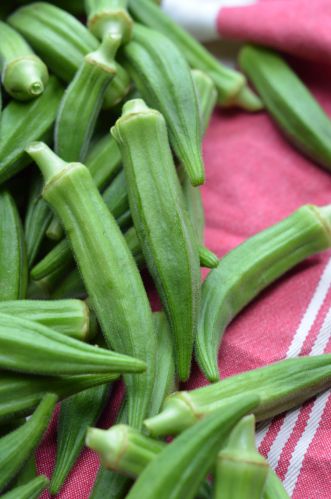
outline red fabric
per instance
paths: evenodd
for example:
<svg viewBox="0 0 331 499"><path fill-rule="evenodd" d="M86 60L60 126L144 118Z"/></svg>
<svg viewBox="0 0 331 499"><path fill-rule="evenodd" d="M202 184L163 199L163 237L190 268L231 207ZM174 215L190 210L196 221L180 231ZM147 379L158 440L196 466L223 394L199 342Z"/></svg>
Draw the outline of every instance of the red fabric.
<svg viewBox="0 0 331 499"><path fill-rule="evenodd" d="M250 41L270 46L289 53L315 61L330 61L331 47L331 32L330 28L331 10L331 3L327 0L259 0L256 4L243 7L229 8L222 8L217 19L217 27L222 37L232 39Z"/></svg>
<svg viewBox="0 0 331 499"><path fill-rule="evenodd" d="M305 203L328 204L331 199L331 175L298 153L283 137L265 112L258 114L217 110L214 115L204 142L204 154L206 163L207 181L202 190L206 216L206 242L220 257L253 234L280 220ZM265 292L240 314L227 330L219 355L219 366L223 376L228 376L284 358L314 294L331 255L329 251L311 258L297 267ZM326 499L331 497L329 478L331 474L331 432L330 427L331 401L328 402L304 458L293 492L293 499ZM98 467L98 459L92 452L85 450L58 497L62 499L87 499ZM309 421L314 405L314 401L307 404L299 415L298 420L282 451L277 468L280 477L284 479L290 467L291 458L296 447L310 427ZM326 334L331 330L331 323L327 317L331 302L331 279L327 293L301 347L301 353L309 354L320 335L326 320ZM331 116L330 76L322 79L318 77L320 68L310 66L299 70L326 111ZM38 471L51 475L54 461L56 432L54 420L38 452ZM261 444L261 450L267 456L284 420L283 416L273 422ZM102 420L102 426L107 427L112 421L120 401L121 390L116 390ZM207 383L195 367L190 381L185 385L190 388ZM330 343L325 350L331 352ZM42 498L50 497L45 493ZM156 303L155 294L152 301Z"/></svg>

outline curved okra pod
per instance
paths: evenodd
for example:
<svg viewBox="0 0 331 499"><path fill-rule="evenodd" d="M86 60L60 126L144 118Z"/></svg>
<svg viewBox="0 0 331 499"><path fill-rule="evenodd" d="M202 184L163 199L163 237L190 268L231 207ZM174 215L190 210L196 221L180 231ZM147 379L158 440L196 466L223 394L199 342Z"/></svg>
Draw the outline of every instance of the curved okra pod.
<svg viewBox="0 0 331 499"><path fill-rule="evenodd" d="M52 476L50 490L51 494L54 495L58 493L76 461L84 445L85 435L88 427L95 424L102 412L109 394L109 385L102 385L98 387L91 388L69 398L62 403L58 421L57 442L57 450L55 468Z"/></svg>
<svg viewBox="0 0 331 499"><path fill-rule="evenodd" d="M73 299L65 300L21 300L0 302L0 313L22 318L27 319L48 327L58 332L75 338L82 341L86 341L92 338L95 333L95 325L91 319L89 309L84 301Z"/></svg>
<svg viewBox="0 0 331 499"><path fill-rule="evenodd" d="M8 492L1 496L1 499L38 499L43 491L47 488L49 484L49 480L46 476L40 475L29 482L20 486L16 487Z"/></svg>
<svg viewBox="0 0 331 499"><path fill-rule="evenodd" d="M36 175L32 182L29 199L24 225L24 229L26 245L28 264L29 268L31 267L38 255L45 233L53 215L46 202L42 198L41 194L43 182L40 175Z"/></svg>
<svg viewBox="0 0 331 499"><path fill-rule="evenodd" d="M103 41L99 48L94 52L90 53L85 57L83 62L72 81L66 90L60 106L56 121L55 132L55 144L56 152L64 159L68 161L77 161L85 159L89 145L102 104L104 95L108 85L116 73L116 68L113 60L119 46L120 38L109 35Z"/></svg>
<svg viewBox="0 0 331 499"><path fill-rule="evenodd" d="M210 272L202 287L202 300L196 347L196 355L199 366L210 381L217 381L219 377L217 361L219 346L223 335L227 326L237 314L265 288L300 262L312 255L330 247L331 243L331 215L329 207L319 208L312 205L302 207L287 218L250 238L226 255L220 262L217 268Z"/></svg>
<svg viewBox="0 0 331 499"><path fill-rule="evenodd" d="M121 151L124 165L132 217L147 265L156 285L167 314L174 337L177 372L181 380L186 380L189 376L199 307L200 291L200 267L196 242L193 229L185 211L181 197L181 190L169 146L165 121L159 112L148 108L143 100L137 99L125 103L122 116L112 129L112 133L117 141ZM146 141L147 136L151 140Z"/></svg>
<svg viewBox="0 0 331 499"><path fill-rule="evenodd" d="M34 49L42 58L53 73L60 78L69 83L73 78L87 54L98 49L99 41L90 33L86 27L73 16L64 10L45 2L36 2L20 8L13 13L8 19L8 23L21 33ZM105 95L105 107L112 107L122 100L128 92L130 87L130 79L128 74L120 65L116 64L116 75Z"/></svg>
<svg viewBox="0 0 331 499"><path fill-rule="evenodd" d="M214 499L231 499L235 498L246 499L261 499L267 479L269 468L267 461L259 453L256 448L255 437L255 417L251 415L243 418L234 428L230 434L226 443L222 448L217 457L216 466Z"/></svg>
<svg viewBox="0 0 331 499"><path fill-rule="evenodd" d="M258 397L243 395L239 400L231 402L224 409L216 410L191 428L189 428L164 449L145 469L135 483L127 496L128 499L142 498L147 499L178 499L182 498L193 499L214 461L224 439L235 424L245 415L257 406L259 402Z"/></svg>
<svg viewBox="0 0 331 499"><path fill-rule="evenodd" d="M139 427L147 411L151 395L154 372L156 343L151 310L141 277L129 249L121 232L100 195L87 168L80 163L65 163L52 152L45 144L35 143L29 147L28 152L42 170L45 180L44 197L53 207L67 232L69 239L92 305L108 345L117 351L132 355L146 363L147 369L145 373L139 376L124 376L128 392L129 422L132 426Z"/></svg>
<svg viewBox="0 0 331 499"><path fill-rule="evenodd" d="M262 109L262 103L250 90L246 85L245 77L240 73L223 65L206 49L185 30L177 24L158 7L149 0L129 0L129 9L134 19L162 33L171 39L185 57L192 68L202 70L211 76L216 86L218 93L218 100L219 104L226 107L231 106L238 106L251 111L256 111Z"/></svg>
<svg viewBox="0 0 331 499"><path fill-rule="evenodd" d="M278 477L276 473L270 467L264 490L262 497L264 499L290 499L290 497L287 493L281 481Z"/></svg>
<svg viewBox="0 0 331 499"><path fill-rule="evenodd" d="M130 40L132 32L133 22L127 11L128 0L85 0L85 6L88 18L88 28L96 37L102 40L108 33L120 35L121 39L121 43L126 43Z"/></svg>
<svg viewBox="0 0 331 499"><path fill-rule="evenodd" d="M28 274L24 236L19 214L13 198L7 191L1 190L0 193L0 259L1 263L0 272L0 301L24 299L27 291L27 278Z"/></svg>
<svg viewBox="0 0 331 499"><path fill-rule="evenodd" d="M331 171L331 147L330 143L331 133L331 121L309 90L283 58L273 50L259 46L247 45L241 51L239 57L240 65L251 80L261 96L267 110L290 142L307 156L325 168Z"/></svg>
<svg viewBox="0 0 331 499"><path fill-rule="evenodd" d="M0 467L1 471L0 478L0 491L4 488L19 470L29 456L37 446L48 425L57 401L56 395L52 394L47 394L40 403L31 418L24 424L17 429L0 439Z"/></svg>
<svg viewBox="0 0 331 499"><path fill-rule="evenodd" d="M2 83L5 89L14 99L21 100L29 100L37 97L42 94L47 83L48 79L48 71L46 66L39 57L35 55L23 37L9 25L0 20L0 37L1 41L0 50L0 67Z"/></svg>
<svg viewBox="0 0 331 499"><path fill-rule="evenodd" d="M11 101L2 112L1 119L0 150L0 183L3 183L29 164L29 159L24 150L33 140L47 140L51 138L53 126L60 101L63 94L63 88L55 78L51 77L43 95L36 99L30 102L21 102Z"/></svg>
<svg viewBox="0 0 331 499"><path fill-rule="evenodd" d="M37 376L4 371L1 371L0 378L0 423L11 421L14 417L29 416L48 391L56 394L60 400L90 388L109 383L117 379L118 375L113 373L107 374L63 376Z"/></svg>
<svg viewBox="0 0 331 499"><path fill-rule="evenodd" d="M255 408L254 413L258 421L268 419L298 406L310 398L331 386L331 354L325 354L320 356L310 357L302 357L282 361L268 366L243 373L195 390L178 392L171 395L166 399L161 413L155 417L145 420L144 424L149 434L153 436L161 436L179 433L188 427L194 424L205 415L217 408L225 407L230 399L240 398L241 394L251 393L260 397L260 404Z"/></svg>
<svg viewBox="0 0 331 499"><path fill-rule="evenodd" d="M36 374L83 374L133 372L138 373L145 370L145 364L140 360L87 344L73 338L58 333L47 327L28 320L0 313L0 368Z"/></svg>
<svg viewBox="0 0 331 499"><path fill-rule="evenodd" d="M170 141L174 150L184 167L193 185L196 186L204 183L205 176L201 150L201 143L202 137L198 104L193 82L189 67L178 48L164 35L143 26L135 25L133 40L123 48L125 60L140 93L149 106L158 110L164 115L169 131Z"/></svg>

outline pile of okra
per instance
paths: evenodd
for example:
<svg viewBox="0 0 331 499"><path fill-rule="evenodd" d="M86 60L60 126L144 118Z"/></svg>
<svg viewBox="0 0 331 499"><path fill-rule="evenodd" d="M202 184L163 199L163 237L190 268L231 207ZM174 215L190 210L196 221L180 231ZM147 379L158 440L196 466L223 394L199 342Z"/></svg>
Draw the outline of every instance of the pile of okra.
<svg viewBox="0 0 331 499"><path fill-rule="evenodd" d="M250 238L220 259L204 246L204 215L199 187L206 180L200 144L215 106L240 108L244 112L267 111L289 141L315 164L331 170L331 126L329 118L281 55L265 47L245 44L239 54L239 71L225 67L150 0L59 0L52 2L1 2L0 43L1 93L0 146L0 492L5 499L37 499L47 488L52 496L59 493L86 445L98 454L101 464L90 498L169 499L211 498L220 499L280 499L288 497L283 485L255 445L255 424L294 408L331 387L331 354L289 359L220 380L222 362L221 339L232 319L270 284L306 258L331 247L331 206L305 205L281 221ZM51 478L36 474L35 454L59 402L56 463ZM105 431L96 425L111 396L112 385L121 377L126 391L115 425ZM189 379L193 358L208 381L205 387L180 392L180 383ZM153 313L140 271L148 271L162 302L162 311ZM207 278L201 283L201 267L211 268Z"/></svg>

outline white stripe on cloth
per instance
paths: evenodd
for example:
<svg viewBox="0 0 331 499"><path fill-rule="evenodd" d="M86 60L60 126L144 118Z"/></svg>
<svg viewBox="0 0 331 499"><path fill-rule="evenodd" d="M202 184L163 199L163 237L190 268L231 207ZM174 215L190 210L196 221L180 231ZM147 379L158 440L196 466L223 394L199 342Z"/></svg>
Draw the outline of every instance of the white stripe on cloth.
<svg viewBox="0 0 331 499"><path fill-rule="evenodd" d="M217 29L217 16L222 7L231 7L244 6L256 3L257 0L180 0L162 0L162 9L179 24L190 32L193 36L202 41L211 41L219 38L219 33Z"/></svg>
<svg viewBox="0 0 331 499"><path fill-rule="evenodd" d="M327 402L329 394L329 392L317 399L313 406L309 420L305 429L297 443L291 458L284 483L288 493L292 494L300 473L306 453L312 440L317 430ZM315 320L324 302L331 285L331 258L324 271L310 303L304 315L287 353L287 357L294 357L300 354L304 343ZM287 413L280 429L271 447L267 457L269 462L273 469L277 468L281 455L286 444L289 440L292 434L299 417L301 409ZM331 335L331 308L326 316L309 355L318 355L324 352ZM269 429L270 425L266 427L262 429L260 434L258 434L257 441L260 446Z"/></svg>
<svg viewBox="0 0 331 499"><path fill-rule="evenodd" d="M291 358L299 355L306 339L314 323L325 300L331 285L331 259L330 259L323 272L316 289L308 306L303 316L286 355L286 358ZM290 435L289 432L293 424L293 429L296 421L294 421L295 416L289 417L293 413L289 413L287 422L284 421L280 430L269 452L268 459L273 462L273 467L276 468L278 464L281 453ZM270 429L270 423L257 432L257 446L259 447Z"/></svg>

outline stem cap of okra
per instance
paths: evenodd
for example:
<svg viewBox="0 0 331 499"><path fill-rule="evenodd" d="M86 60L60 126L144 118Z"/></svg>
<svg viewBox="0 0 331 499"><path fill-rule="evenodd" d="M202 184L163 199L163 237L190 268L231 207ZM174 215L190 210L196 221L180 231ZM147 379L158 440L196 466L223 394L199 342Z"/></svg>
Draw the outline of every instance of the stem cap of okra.
<svg viewBox="0 0 331 499"><path fill-rule="evenodd" d="M123 43L128 43L131 38L133 25L133 21L125 9L105 9L90 17L88 21L88 28L98 39L103 39L105 35L110 34L120 35L121 41Z"/></svg>
<svg viewBox="0 0 331 499"><path fill-rule="evenodd" d="M14 99L25 101L37 97L43 93L49 77L47 66L37 57L33 55L15 59L5 66L3 77L3 83L6 90Z"/></svg>

